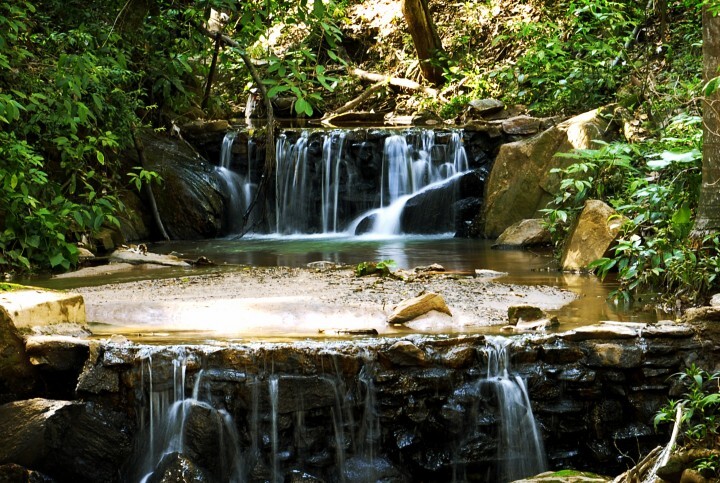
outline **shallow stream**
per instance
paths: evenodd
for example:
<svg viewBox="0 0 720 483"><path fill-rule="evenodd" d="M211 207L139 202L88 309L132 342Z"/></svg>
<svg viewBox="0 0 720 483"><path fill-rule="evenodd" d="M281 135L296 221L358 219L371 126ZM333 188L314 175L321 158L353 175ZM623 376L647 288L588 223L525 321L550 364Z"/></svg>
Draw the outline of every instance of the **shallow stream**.
<svg viewBox="0 0 720 483"><path fill-rule="evenodd" d="M560 331L601 321L637 322L651 322L664 315L625 307L607 300L608 295L617 285L612 282L602 282L595 276L559 272L550 250L494 250L488 240L462 239L445 236L352 237L344 235L326 236L289 236L285 235L208 240L158 243L149 246L150 251L167 254L171 253L192 261L203 255L214 262L215 266L189 269L167 268L144 268L92 277L78 277L31 280L32 284L50 288L65 289L159 278L176 277L238 270L245 266L270 267L278 266L305 267L308 263L324 260L339 264L354 265L363 261L394 260L397 268L410 270L415 267L439 263L448 271L472 272L476 269L485 269L508 273L495 281L508 284L529 285L545 285L570 290L578 296L574 301L553 313L561 322ZM157 342L193 338L192 334L169 334L162 333ZM115 333L119 328L97 326L93 328L97 334ZM483 329L487 333L497 333L498 327ZM265 334L270 338L277 338L279 333Z"/></svg>

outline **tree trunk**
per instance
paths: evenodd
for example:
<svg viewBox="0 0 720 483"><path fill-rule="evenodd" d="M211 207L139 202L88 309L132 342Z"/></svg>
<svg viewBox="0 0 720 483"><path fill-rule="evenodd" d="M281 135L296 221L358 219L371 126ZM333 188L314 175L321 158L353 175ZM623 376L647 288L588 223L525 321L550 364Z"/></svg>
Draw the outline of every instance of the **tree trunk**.
<svg viewBox="0 0 720 483"><path fill-rule="evenodd" d="M424 78L435 85L441 85L443 81L442 70L440 67L432 65L429 61L439 52L443 52L443 47L431 18L427 4L427 0L402 0L402 10L417 53L421 71Z"/></svg>
<svg viewBox="0 0 720 483"><path fill-rule="evenodd" d="M720 91L717 91L703 99L703 141L702 182L698 209L693 232L693 237L698 238L711 233L720 231ZM720 65L720 16L713 14L704 6L702 19L703 29L703 78L707 81L719 75L718 69Z"/></svg>

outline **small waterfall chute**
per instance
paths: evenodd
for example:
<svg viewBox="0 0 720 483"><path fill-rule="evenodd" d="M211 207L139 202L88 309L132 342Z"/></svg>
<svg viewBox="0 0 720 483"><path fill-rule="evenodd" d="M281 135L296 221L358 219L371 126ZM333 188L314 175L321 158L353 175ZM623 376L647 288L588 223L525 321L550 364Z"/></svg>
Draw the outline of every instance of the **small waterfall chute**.
<svg viewBox="0 0 720 483"><path fill-rule="evenodd" d="M487 337L488 345L486 351L488 362L487 378L483 383L492 387L495 391L497 399L499 419L498 444L498 481L505 482L514 481L541 473L546 469L547 465L543 442L534 417L528 394L527 386L523 378L516 374L511 374L509 350L511 339Z"/></svg>
<svg viewBox="0 0 720 483"><path fill-rule="evenodd" d="M204 428L208 437L216 438L212 444L218 451L204 457L213 461L209 466L215 477L222 481L235 482L245 481L245 471L238 432L235 423L229 413L223 409L216 409L207 401L202 400L201 385L204 371L199 371L190 397L186 397L186 379L187 359L183 350L179 349L176 356L172 361L173 368L172 379L170 383L157 384L153 371L153 358L151 353L141 360L141 382L147 389L146 403L147 419L143 410L140 414L140 434L145 436L138 441L136 475L140 482L148 481L151 477L163 464L165 459L177 455L182 455L188 452L195 454L208 450L196 447L199 442L187 439L188 425L195 426L212 424L213 428Z"/></svg>

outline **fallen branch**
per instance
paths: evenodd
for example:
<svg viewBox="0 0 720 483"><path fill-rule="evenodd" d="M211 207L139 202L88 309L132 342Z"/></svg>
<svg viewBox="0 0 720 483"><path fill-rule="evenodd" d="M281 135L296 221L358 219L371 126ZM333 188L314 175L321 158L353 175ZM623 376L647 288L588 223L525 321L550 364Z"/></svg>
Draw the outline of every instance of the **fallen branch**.
<svg viewBox="0 0 720 483"><path fill-rule="evenodd" d="M339 115L350 111L361 104L375 93L383 88L387 85L387 81L381 81L374 84L358 96L348 102L333 112L326 115L323 120L323 123L328 122L333 118Z"/></svg>
<svg viewBox="0 0 720 483"><path fill-rule="evenodd" d="M375 73L368 72L358 68L349 70L350 74L358 78L374 82L385 82L391 85L411 90L420 91L433 97L438 97L438 90L418 83L409 79L393 77Z"/></svg>

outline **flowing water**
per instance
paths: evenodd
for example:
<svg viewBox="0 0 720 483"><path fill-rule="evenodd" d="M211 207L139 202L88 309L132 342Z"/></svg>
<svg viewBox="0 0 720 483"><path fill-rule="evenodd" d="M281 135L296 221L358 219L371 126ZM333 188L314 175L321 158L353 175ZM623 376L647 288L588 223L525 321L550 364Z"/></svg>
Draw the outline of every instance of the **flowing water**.
<svg viewBox="0 0 720 483"><path fill-rule="evenodd" d="M488 346L486 352L488 360L487 377L481 384L490 386L496 394L499 417L498 446L498 481L513 481L543 472L547 467L547 463L542 438L537 427L528 394L527 386L523 378L511 372L509 352L510 339L494 337L488 337Z"/></svg>

